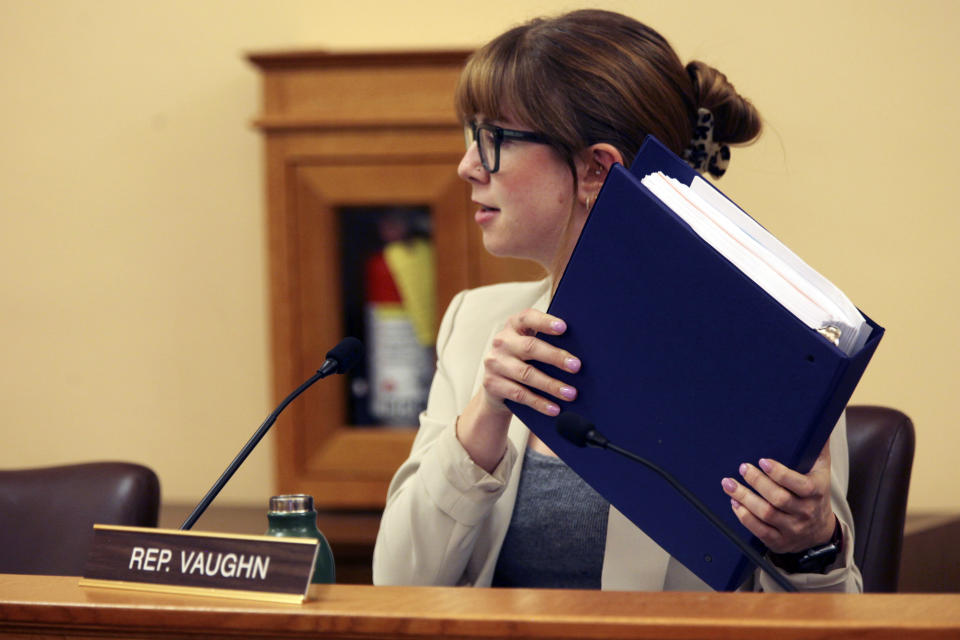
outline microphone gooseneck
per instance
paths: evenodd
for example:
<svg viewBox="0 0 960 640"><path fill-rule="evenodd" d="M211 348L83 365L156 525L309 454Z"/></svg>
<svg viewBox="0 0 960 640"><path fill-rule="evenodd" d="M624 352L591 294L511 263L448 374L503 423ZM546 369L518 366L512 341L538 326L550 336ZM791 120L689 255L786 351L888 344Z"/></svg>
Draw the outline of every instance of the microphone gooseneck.
<svg viewBox="0 0 960 640"><path fill-rule="evenodd" d="M297 397L314 383L332 373L344 373L354 366L361 358L363 353L363 344L355 337L346 337L327 352L325 361L317 372L286 397L265 420L180 527L181 530L189 530L223 488L232 476L270 429L282 411Z"/></svg>
<svg viewBox="0 0 960 640"><path fill-rule="evenodd" d="M797 588L779 573L770 562L749 545L736 536L709 508L667 471L658 465L612 443L589 422L577 413L565 410L557 418L556 427L559 434L569 442L581 448L588 445L610 450L644 466L658 474L666 481L722 534L750 559L753 564L765 572L782 588L788 592L796 592Z"/></svg>

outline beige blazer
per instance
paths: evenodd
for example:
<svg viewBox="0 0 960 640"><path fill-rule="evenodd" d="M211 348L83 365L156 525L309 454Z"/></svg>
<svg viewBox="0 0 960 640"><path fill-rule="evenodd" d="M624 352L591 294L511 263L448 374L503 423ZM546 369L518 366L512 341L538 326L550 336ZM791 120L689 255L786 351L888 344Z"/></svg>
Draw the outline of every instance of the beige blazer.
<svg viewBox="0 0 960 640"><path fill-rule="evenodd" d="M412 450L390 484L374 552L373 578L376 585L490 585L499 553L514 509L523 456L530 431L515 417L509 425L507 454L491 475L473 463L454 434L455 419L480 387L483 356L494 334L511 314L531 307L546 310L549 300L549 280L536 282L500 284L461 292L453 299L442 320L437 342L438 367ZM603 590L709 590L708 586L680 564L615 509L610 508L601 580ZM832 502L844 532L844 555L827 574L799 574L787 576L798 588L811 591L862 591L861 574L854 564L852 516L845 498L848 478L848 460L845 419L840 419L831 438ZM743 588L776 591L778 586L759 571Z"/></svg>

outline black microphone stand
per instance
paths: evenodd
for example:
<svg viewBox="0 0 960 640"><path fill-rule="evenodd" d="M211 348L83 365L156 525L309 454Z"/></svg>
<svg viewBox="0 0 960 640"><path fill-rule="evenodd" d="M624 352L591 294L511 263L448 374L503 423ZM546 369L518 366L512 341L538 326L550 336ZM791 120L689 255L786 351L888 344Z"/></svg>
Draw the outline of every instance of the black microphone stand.
<svg viewBox="0 0 960 640"><path fill-rule="evenodd" d="M317 372L285 398L266 419L249 440L180 527L180 530L189 530L269 430L286 406L317 381L334 373L343 373L350 369L362 356L363 346L356 338L346 337L326 354L326 359Z"/></svg>
<svg viewBox="0 0 960 640"><path fill-rule="evenodd" d="M324 376L318 371L284 399L281 403L266 419L248 441L189 516L180 527L181 530L189 530L195 523L249 455L270 429L286 406L304 391Z"/></svg>

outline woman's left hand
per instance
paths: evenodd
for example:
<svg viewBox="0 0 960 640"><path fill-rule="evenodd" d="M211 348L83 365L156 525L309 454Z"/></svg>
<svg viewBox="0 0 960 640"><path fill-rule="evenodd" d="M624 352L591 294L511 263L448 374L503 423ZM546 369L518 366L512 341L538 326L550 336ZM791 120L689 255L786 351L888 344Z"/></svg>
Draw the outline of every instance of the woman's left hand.
<svg viewBox="0 0 960 640"><path fill-rule="evenodd" d="M772 553L790 553L802 551L830 541L835 527L835 518L830 499L830 454L828 441L808 474L801 474L773 460L760 459L757 466L747 463L740 465L739 472L746 484L727 477L722 480L723 489L731 498L732 509L742 524L762 541Z"/></svg>

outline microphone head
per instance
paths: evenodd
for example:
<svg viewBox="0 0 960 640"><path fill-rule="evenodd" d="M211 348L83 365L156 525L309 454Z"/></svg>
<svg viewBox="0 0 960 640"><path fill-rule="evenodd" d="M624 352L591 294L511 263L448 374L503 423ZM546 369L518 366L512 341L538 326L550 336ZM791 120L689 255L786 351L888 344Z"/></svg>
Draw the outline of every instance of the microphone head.
<svg viewBox="0 0 960 640"><path fill-rule="evenodd" d="M344 373L357 364L363 355L364 348L361 342L357 338L348 336L343 339L336 345L327 352L326 357L327 361L335 361L337 365L334 372L338 374Z"/></svg>
<svg viewBox="0 0 960 640"><path fill-rule="evenodd" d="M588 435L594 428L594 426L577 413L570 411L565 411L559 414L556 423L556 427L559 434L565 439L576 446L581 447L586 447L588 443Z"/></svg>

